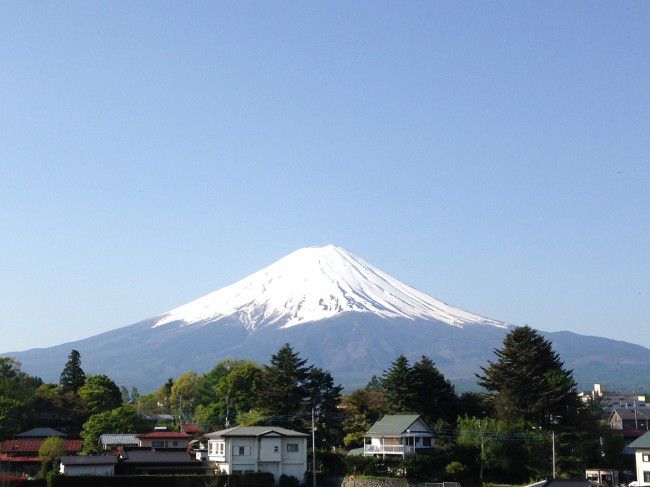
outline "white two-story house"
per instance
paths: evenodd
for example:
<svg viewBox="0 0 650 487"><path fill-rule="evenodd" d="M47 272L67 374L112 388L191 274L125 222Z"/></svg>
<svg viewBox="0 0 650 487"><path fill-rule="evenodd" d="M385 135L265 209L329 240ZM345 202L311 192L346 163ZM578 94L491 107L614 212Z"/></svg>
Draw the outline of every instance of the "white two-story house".
<svg viewBox="0 0 650 487"><path fill-rule="evenodd" d="M376 422L364 436L363 456L376 456L384 458L388 456L405 456L414 453L425 453L432 450L435 446L432 430L419 414L401 414L399 415L386 415Z"/></svg>
<svg viewBox="0 0 650 487"><path fill-rule="evenodd" d="M208 441L208 450L207 455L208 461L214 463L215 472L234 473L268 472L273 474L277 483L281 475L293 476L302 482L307 468L307 434L283 428L271 426L241 426L210 433L205 435Z"/></svg>
<svg viewBox="0 0 650 487"><path fill-rule="evenodd" d="M636 459L636 472L638 485L646 486L650 486L650 431L644 434L628 445L629 448L634 450Z"/></svg>

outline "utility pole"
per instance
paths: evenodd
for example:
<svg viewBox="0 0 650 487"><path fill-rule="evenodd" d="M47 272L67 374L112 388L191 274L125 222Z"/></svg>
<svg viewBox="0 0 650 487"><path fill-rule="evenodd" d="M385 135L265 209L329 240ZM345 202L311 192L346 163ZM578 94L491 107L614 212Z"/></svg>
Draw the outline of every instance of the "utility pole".
<svg viewBox="0 0 650 487"><path fill-rule="evenodd" d="M317 483L316 478L316 455L315 432L315 427L314 410L313 406L311 410L312 434L312 471L313 487L316 487Z"/></svg>
<svg viewBox="0 0 650 487"><path fill-rule="evenodd" d="M556 462L555 441L555 432L553 429L552 434L552 472L554 480L556 477Z"/></svg>

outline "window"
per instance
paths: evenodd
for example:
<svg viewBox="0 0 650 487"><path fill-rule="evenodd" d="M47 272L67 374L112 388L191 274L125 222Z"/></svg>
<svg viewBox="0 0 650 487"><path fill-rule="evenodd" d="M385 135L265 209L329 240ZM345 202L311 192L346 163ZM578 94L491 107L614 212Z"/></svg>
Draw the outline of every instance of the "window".
<svg viewBox="0 0 650 487"><path fill-rule="evenodd" d="M246 446L235 446L233 454L236 456L246 456L250 455L250 447Z"/></svg>
<svg viewBox="0 0 650 487"><path fill-rule="evenodd" d="M274 446L274 453L278 453L279 452L279 448L276 444L276 446Z"/></svg>
<svg viewBox="0 0 650 487"><path fill-rule="evenodd" d="M299 447L298 444L294 443L288 443L287 446L287 452L297 452L299 451Z"/></svg>
<svg viewBox="0 0 650 487"><path fill-rule="evenodd" d="M642 457L643 462L650 462L650 454L643 454Z"/></svg>
<svg viewBox="0 0 650 487"><path fill-rule="evenodd" d="M219 454L223 455L224 453L224 443L219 443Z"/></svg>
<svg viewBox="0 0 650 487"><path fill-rule="evenodd" d="M156 440L157 441L152 441L152 447L157 448L164 448L164 441L160 441Z"/></svg>
<svg viewBox="0 0 650 487"><path fill-rule="evenodd" d="M431 447L431 438L429 437L423 437L422 440L423 447Z"/></svg>
<svg viewBox="0 0 650 487"><path fill-rule="evenodd" d="M643 472L644 479L644 483L650 483L650 472L646 471L647 472Z"/></svg>
<svg viewBox="0 0 650 487"><path fill-rule="evenodd" d="M175 447L178 446L178 441L173 441L172 445Z"/></svg>

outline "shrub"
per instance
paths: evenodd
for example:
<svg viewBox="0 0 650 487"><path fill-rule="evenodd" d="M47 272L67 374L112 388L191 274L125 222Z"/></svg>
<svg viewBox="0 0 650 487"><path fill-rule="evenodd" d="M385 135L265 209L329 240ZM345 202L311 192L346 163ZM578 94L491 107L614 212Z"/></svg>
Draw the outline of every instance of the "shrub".
<svg viewBox="0 0 650 487"><path fill-rule="evenodd" d="M294 476L288 476L284 474L280 476L279 483L279 487L299 487L300 483L300 481Z"/></svg>

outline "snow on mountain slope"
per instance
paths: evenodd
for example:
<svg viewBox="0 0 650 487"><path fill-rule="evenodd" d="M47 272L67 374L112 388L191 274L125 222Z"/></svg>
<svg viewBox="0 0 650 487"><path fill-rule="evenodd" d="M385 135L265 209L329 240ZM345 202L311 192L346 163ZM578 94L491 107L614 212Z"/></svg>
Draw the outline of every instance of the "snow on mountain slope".
<svg viewBox="0 0 650 487"><path fill-rule="evenodd" d="M252 330L268 326L287 328L304 323L322 320L347 312L371 313L386 318L399 318L433 320L461 328L465 325L479 324L503 327L508 325L448 305L405 284L339 247L330 246L303 248L288 255L269 266L231 285L163 314L151 327L155 327L174 322L180 322L184 325L210 322L226 318L236 319Z"/></svg>

